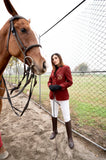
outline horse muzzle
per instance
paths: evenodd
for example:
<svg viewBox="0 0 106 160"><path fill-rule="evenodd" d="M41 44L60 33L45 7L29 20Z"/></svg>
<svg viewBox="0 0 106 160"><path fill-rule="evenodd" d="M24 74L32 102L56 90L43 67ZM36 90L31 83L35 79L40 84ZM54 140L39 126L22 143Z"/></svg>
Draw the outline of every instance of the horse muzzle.
<svg viewBox="0 0 106 160"><path fill-rule="evenodd" d="M40 75L46 72L47 68L46 66L46 62L44 61L41 67L40 67L35 64L34 64L30 67L32 67L32 72L33 72L38 75Z"/></svg>
<svg viewBox="0 0 106 160"><path fill-rule="evenodd" d="M31 69L32 72L38 75L40 75L46 72L47 68L46 62L44 59L42 63L41 61L39 66L36 62L35 64L35 62L30 56L26 56L25 59L25 64L29 65Z"/></svg>

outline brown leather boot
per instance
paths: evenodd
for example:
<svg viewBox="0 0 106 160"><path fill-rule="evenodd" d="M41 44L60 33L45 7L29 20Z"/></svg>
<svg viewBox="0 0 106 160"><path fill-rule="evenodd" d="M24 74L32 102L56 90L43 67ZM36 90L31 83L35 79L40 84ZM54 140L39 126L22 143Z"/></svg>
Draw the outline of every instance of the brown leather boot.
<svg viewBox="0 0 106 160"><path fill-rule="evenodd" d="M71 119L70 121L65 123L67 133L68 139L68 144L71 149L75 148L74 147L74 144L72 136L72 132L71 125Z"/></svg>
<svg viewBox="0 0 106 160"><path fill-rule="evenodd" d="M55 138L58 133L57 128L57 118L53 117L52 118L52 123L53 131L50 137L51 140Z"/></svg>

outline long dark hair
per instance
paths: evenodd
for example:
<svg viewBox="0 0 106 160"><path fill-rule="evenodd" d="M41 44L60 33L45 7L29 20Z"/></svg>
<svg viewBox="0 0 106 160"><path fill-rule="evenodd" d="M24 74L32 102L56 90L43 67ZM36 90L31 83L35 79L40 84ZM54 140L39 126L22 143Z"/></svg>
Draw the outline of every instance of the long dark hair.
<svg viewBox="0 0 106 160"><path fill-rule="evenodd" d="M54 64L53 63L53 56L55 55L59 58L60 62L58 66L58 67L63 66L64 66L64 65L61 55L58 53L54 53L53 55L52 53L51 59L52 69L55 71L56 68Z"/></svg>

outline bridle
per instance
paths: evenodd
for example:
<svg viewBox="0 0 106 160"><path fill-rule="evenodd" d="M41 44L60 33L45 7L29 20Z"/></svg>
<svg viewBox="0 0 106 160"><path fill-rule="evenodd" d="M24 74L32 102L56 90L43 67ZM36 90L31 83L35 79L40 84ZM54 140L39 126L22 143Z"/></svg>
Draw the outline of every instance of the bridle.
<svg viewBox="0 0 106 160"><path fill-rule="evenodd" d="M24 56L24 62L25 64L26 57L26 53L31 49L34 47L41 47L41 45L39 44L33 44L26 48L23 44L22 41L21 41L19 36L14 26L14 20L19 19L25 19L27 22L28 20L21 16L17 15L13 16L10 20L10 24L8 36L7 41L7 49L9 53L9 44L10 34L12 33L15 38L17 43L19 47L19 48L23 54Z"/></svg>
<svg viewBox="0 0 106 160"><path fill-rule="evenodd" d="M13 16L10 20L10 25L8 34L7 43L7 49L9 53L9 44L10 34L12 33L16 40L17 44L18 44L19 48L24 56L24 73L22 79L18 84L17 87L12 88L14 89L11 89L10 95L8 90L7 88L5 80L3 76L2 77L6 90L7 94L7 98L1 97L0 98L4 99L8 99L9 102L13 110L17 116L22 116L25 111L27 108L29 104L30 99L34 88L37 82L36 79L37 76L34 74L33 70L34 64L33 59L29 56L26 55L27 52L34 47L41 47L41 45L39 44L33 44L26 48L23 44L14 26L14 20L19 19L23 19L27 20L25 18L18 15ZM31 80L31 83L29 91L29 95L28 100L22 112L21 110L20 110L13 106L11 99L12 98L16 97L17 96L21 93L30 82ZM20 91L15 95L11 97L10 96L14 90L19 89L22 83L22 82L26 77L26 82ZM26 70L26 64L30 65L29 66L29 68L28 66Z"/></svg>

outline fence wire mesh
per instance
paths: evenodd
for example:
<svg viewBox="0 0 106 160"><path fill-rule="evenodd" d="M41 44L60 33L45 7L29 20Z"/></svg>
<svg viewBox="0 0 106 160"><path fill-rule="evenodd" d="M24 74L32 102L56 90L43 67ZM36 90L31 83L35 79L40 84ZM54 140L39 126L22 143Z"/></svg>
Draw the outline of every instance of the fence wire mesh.
<svg viewBox="0 0 106 160"><path fill-rule="evenodd" d="M69 55L66 56L67 62L71 68L72 72L73 80L73 85L69 88L70 100L70 106L73 128L81 133L85 135L104 147L106 147L106 142L105 144L106 136L105 132L106 128L106 0L90 0L85 3L83 11L77 10L78 14L76 14L74 19L71 17L74 15L69 16L67 20L63 23L56 27L60 30L54 29L48 32L53 32L52 36L48 34L46 37L41 37L42 44L50 44L50 39L55 38L56 44L58 41L58 48L64 47L64 46L68 49L68 53L72 51L69 60ZM50 72L41 76L41 81L39 76L38 79L38 83L35 88L33 94L33 98L39 103L46 107L51 112L49 100L49 90L47 84L49 78ZM65 45L59 44L59 38L58 40L59 30L62 34L63 30L65 32L64 28L66 25L68 30L69 28L69 33L68 35L63 34L67 40L67 36L71 38L70 39L71 47L70 44L67 46L67 41ZM5 75L10 75L10 72L13 79L14 77L15 71L8 66ZM11 79L11 82L14 83L20 79L21 72L22 68L18 66L19 72L18 70L17 79L15 76L15 80ZM62 120L61 110L59 113L59 116ZM71 23L71 29L68 27Z"/></svg>

